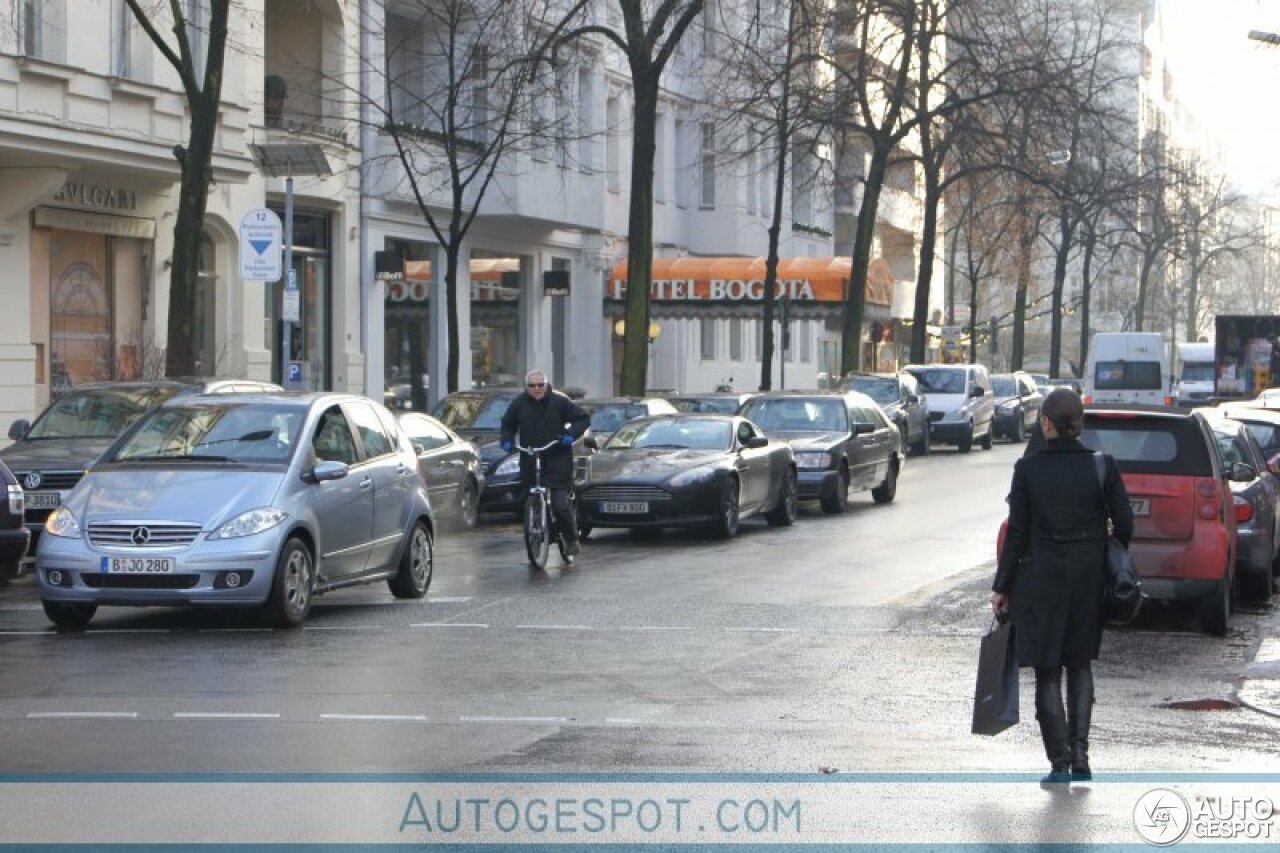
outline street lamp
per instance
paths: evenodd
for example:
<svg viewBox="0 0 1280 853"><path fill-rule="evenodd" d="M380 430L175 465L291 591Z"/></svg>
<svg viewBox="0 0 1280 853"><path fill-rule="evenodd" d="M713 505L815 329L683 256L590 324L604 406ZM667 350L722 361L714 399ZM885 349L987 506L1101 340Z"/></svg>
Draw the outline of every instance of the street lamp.
<svg viewBox="0 0 1280 853"><path fill-rule="evenodd" d="M651 320L648 327L648 342L651 344L660 337L661 329L660 325L655 321ZM624 319L618 319L613 326L614 335L620 338L625 337L626 324Z"/></svg>

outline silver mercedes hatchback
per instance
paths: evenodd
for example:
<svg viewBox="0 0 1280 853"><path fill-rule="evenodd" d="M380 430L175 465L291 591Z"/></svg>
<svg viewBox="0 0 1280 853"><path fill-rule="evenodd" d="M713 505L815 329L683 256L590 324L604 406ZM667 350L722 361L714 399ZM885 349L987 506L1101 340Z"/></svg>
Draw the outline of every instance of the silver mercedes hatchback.
<svg viewBox="0 0 1280 853"><path fill-rule="evenodd" d="M75 628L87 624L100 605L185 605L262 606L277 625L293 628L306 618L314 595L340 587L385 580L396 597L421 598L432 580L434 520L413 447L385 406L349 394L285 394L179 397L153 410L121 436L48 518L37 552L37 575L45 612L56 625Z"/></svg>

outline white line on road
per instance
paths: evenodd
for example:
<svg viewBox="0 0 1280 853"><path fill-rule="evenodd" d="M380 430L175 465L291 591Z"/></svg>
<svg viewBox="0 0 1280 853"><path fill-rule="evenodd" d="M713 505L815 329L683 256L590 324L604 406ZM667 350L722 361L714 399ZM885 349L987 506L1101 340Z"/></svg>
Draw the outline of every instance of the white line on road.
<svg viewBox="0 0 1280 853"><path fill-rule="evenodd" d="M625 631L690 631L695 629L691 626L621 626L616 630Z"/></svg>
<svg viewBox="0 0 1280 853"><path fill-rule="evenodd" d="M237 711L179 711L173 715L175 720L279 720L281 716L276 713L257 713Z"/></svg>
<svg viewBox="0 0 1280 853"><path fill-rule="evenodd" d="M386 630L386 626L374 625L354 625L352 626L303 626L303 630L308 631L335 631L358 630Z"/></svg>
<svg viewBox="0 0 1280 853"><path fill-rule="evenodd" d="M515 627L519 629L544 630L570 630L589 631L594 629L591 626L579 625L546 625L520 624Z"/></svg>
<svg viewBox="0 0 1280 853"><path fill-rule="evenodd" d="M137 712L91 711L50 711L48 712L30 712L26 715L28 719L72 719L76 718L95 719L133 719L138 716Z"/></svg>
<svg viewBox="0 0 1280 853"><path fill-rule="evenodd" d="M49 635L57 633L54 629L46 629L44 630L33 630L29 631L17 630L6 630L0 631L0 636L18 636L41 635Z"/></svg>
<svg viewBox="0 0 1280 853"><path fill-rule="evenodd" d="M229 628L206 628L196 629L196 633L237 633L260 632L274 632L276 629L269 627L231 627Z"/></svg>
<svg viewBox="0 0 1280 853"><path fill-rule="evenodd" d="M513 717L491 716L462 716L458 718L463 722L508 723L569 723L569 718L559 717L517 716Z"/></svg>
<svg viewBox="0 0 1280 853"><path fill-rule="evenodd" d="M619 725L631 725L638 724L640 721L634 718L606 718L606 724Z"/></svg>
<svg viewBox="0 0 1280 853"><path fill-rule="evenodd" d="M799 628L775 627L729 627L724 629L729 632L755 632L778 633L791 633L798 632Z"/></svg>
<svg viewBox="0 0 1280 853"><path fill-rule="evenodd" d="M465 603L471 601L473 597L467 596L461 596L457 597L440 597L431 599L421 603L432 604L457 603Z"/></svg>
<svg viewBox="0 0 1280 853"><path fill-rule="evenodd" d="M160 628L109 628L105 629L89 629L84 631L85 634L148 634L169 633L174 629Z"/></svg>
<svg viewBox="0 0 1280 853"><path fill-rule="evenodd" d="M396 721L425 722L428 718L424 715L375 714L320 714L321 719L340 721Z"/></svg>
<svg viewBox="0 0 1280 853"><path fill-rule="evenodd" d="M460 623L434 622L432 623L411 623L409 627L420 628L443 627L487 628L490 626L485 623Z"/></svg>

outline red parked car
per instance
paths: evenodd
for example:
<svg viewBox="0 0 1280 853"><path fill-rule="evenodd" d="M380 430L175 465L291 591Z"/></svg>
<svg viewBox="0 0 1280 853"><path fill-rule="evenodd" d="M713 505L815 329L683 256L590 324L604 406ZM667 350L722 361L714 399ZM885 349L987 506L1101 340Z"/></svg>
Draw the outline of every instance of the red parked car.
<svg viewBox="0 0 1280 853"><path fill-rule="evenodd" d="M1143 580L1143 590L1149 599L1192 603L1197 607L1202 630L1215 635L1224 635L1235 598L1237 538L1235 508L1228 472L1218 452L1212 430L1201 413L1173 408L1102 404L1086 406L1083 444L1113 457L1122 475L1133 507L1135 531L1128 549ZM1004 529L1002 525L998 545L1003 546Z"/></svg>

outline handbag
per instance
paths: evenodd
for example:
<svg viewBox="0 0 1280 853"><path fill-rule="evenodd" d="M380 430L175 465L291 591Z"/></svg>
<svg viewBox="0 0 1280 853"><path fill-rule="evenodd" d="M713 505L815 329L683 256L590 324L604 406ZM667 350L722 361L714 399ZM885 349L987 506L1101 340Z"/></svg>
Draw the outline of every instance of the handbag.
<svg viewBox="0 0 1280 853"><path fill-rule="evenodd" d="M1140 577L1133 561L1124 545L1112 535L1109 528L1105 553L1104 614L1108 623L1121 628L1134 620L1140 611L1145 598ZM1105 489L1105 460L1102 454L1095 452L1093 456L1097 477L1105 508L1107 504Z"/></svg>
<svg viewBox="0 0 1280 853"><path fill-rule="evenodd" d="M1014 641L1014 625L1007 615L996 619L981 640L975 691L971 732L978 735L994 736L1019 723L1019 695L1018 666Z"/></svg>

